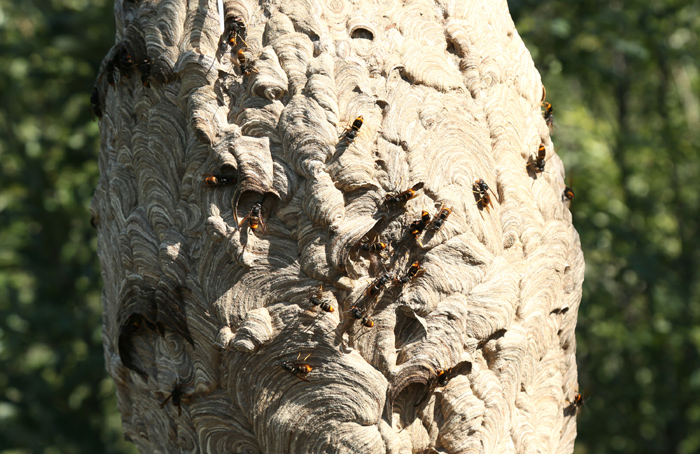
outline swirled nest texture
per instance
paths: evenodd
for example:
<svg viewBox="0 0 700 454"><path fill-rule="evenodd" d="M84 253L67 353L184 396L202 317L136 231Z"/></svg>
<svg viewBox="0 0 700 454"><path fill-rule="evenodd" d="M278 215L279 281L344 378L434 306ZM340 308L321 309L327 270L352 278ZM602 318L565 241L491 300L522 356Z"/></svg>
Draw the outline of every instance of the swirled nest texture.
<svg viewBox="0 0 700 454"><path fill-rule="evenodd" d="M145 453L559 453L572 451L576 430L572 404L577 382L574 333L584 271L583 257L564 194L564 172L541 111L543 84L502 0L433 0L366 2L338 0L261 2L225 0L221 12L216 1L124 0L116 3L117 40L103 64L97 86L102 144L99 160L101 176L92 206L104 279L104 341L107 370L115 380L126 436ZM545 170L536 167L540 143L544 145Z"/></svg>

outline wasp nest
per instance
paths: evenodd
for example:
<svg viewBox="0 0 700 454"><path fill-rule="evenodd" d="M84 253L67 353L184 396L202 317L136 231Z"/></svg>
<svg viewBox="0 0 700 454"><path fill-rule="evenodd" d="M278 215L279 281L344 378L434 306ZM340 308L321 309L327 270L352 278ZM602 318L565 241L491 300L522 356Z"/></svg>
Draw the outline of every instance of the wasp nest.
<svg viewBox="0 0 700 454"><path fill-rule="evenodd" d="M124 1L116 3L117 43L105 59L93 98L101 128L100 179L93 203L104 282L104 342L107 368L116 385L126 436L143 452L272 453L559 453L573 451L575 412L569 411L576 391L575 326L585 265L565 194L563 165L555 154L541 106L541 79L509 16L506 1L312 2L297 0L262 2L224 0L222 12L215 1Z"/></svg>

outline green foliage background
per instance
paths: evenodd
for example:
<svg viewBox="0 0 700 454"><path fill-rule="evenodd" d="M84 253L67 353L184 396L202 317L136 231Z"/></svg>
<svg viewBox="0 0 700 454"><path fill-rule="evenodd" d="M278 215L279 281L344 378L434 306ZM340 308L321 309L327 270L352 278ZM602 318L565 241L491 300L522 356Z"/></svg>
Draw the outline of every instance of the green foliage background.
<svg viewBox="0 0 700 454"><path fill-rule="evenodd" d="M555 110L554 143L566 165L577 195L571 206L585 253L587 269L577 334L580 381L587 403L580 415L576 453L700 453L700 240L698 235L700 219L700 72L700 5L695 1L560 1L510 0L509 5L519 31L539 67ZM0 453L131 453L135 449L123 441L112 385L104 370L101 342L100 275L88 207L97 179L98 126L90 117L89 96L100 62L114 41L112 2L107 0L0 0Z"/></svg>
<svg viewBox="0 0 700 454"><path fill-rule="evenodd" d="M101 344L100 272L96 255L96 234L90 226L89 203L97 181L98 124L90 119L89 95L102 59L114 40L114 18L111 0L0 0L0 453L117 453L136 452L123 440L112 381L106 375Z"/></svg>
<svg viewBox="0 0 700 454"><path fill-rule="evenodd" d="M556 127L553 139L572 179L576 195L572 205L574 223L581 236L587 271L577 330L579 381L588 403L579 416L578 453L700 453L700 281L698 274L700 255L700 167L700 79L697 66L700 61L700 4L696 1L605 1L545 2L528 0L509 2L517 27L543 76L549 101L554 104Z"/></svg>

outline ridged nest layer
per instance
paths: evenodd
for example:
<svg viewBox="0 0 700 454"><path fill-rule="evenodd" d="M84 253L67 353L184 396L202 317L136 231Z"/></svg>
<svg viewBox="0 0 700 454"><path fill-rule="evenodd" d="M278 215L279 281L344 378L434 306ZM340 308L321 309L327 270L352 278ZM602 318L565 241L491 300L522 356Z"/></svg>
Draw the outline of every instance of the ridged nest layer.
<svg viewBox="0 0 700 454"><path fill-rule="evenodd" d="M117 2L117 43L105 60L93 100L101 117L100 180L93 203L104 282L104 339L107 368L116 383L126 436L144 452L276 453L571 452L575 435L575 413L565 411L576 390L575 328L584 270L583 256L563 191L563 166L555 153L541 109L541 79L509 16L506 1L310 2L295 0L276 2L224 1L221 22L216 2L134 1ZM539 144L545 147L546 167L537 165Z"/></svg>

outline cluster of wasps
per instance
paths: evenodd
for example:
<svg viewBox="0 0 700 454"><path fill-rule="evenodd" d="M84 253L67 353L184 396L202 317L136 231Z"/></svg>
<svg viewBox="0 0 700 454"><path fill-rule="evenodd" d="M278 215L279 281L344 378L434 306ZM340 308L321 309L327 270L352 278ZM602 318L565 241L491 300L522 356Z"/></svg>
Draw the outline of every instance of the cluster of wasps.
<svg viewBox="0 0 700 454"><path fill-rule="evenodd" d="M385 272L375 279L371 283L364 292L363 298L369 298L376 301L387 286L391 284L397 287L402 287L410 282L420 275L424 273L425 269L421 267L419 261L414 261L402 275L395 275L389 272ZM363 326L371 329L374 325L374 321L368 313L368 308L362 304L354 304L349 311L351 317L356 320L360 320Z"/></svg>
<svg viewBox="0 0 700 454"><path fill-rule="evenodd" d="M397 275L386 271L373 280L363 293L361 301L367 298L376 301L385 289L391 286L402 287L426 271L416 259L403 274ZM422 210L420 218L410 223L407 233L418 242L422 234L427 230L439 231L449 219L452 209L443 205L433 217L427 210ZM417 196L419 190L423 188L424 183L420 182L404 191L387 194L383 204L390 210L405 207L406 203ZM488 212L493 206L493 198L498 198L483 178L478 178L473 182L472 189L479 208ZM300 356L294 361L284 361L281 367L304 381L313 368L307 361L310 355L300 360ZM363 304L354 304L348 312L350 317L361 322L366 328L374 327L374 321L371 317L368 306ZM388 243L375 239L372 243L364 237L357 246L357 253L381 254L389 247ZM341 134L341 140L347 145L353 144L365 120L360 114ZM445 385L458 371L454 368L436 371L429 384L430 389ZM547 157L545 147L542 143L538 150L537 157L525 167L532 167L536 173L544 172ZM333 312L334 308L329 302L322 300L322 290L308 299L313 306L319 306L323 311ZM552 105L542 100L544 120L551 130L554 126ZM579 408L582 402L578 393L570 404L571 408ZM567 186L563 196L570 201L573 197L573 191Z"/></svg>
<svg viewBox="0 0 700 454"><path fill-rule="evenodd" d="M386 271L372 281L364 291L361 300L368 299L376 301L388 286L404 287L426 271L416 259L403 274L393 274ZM417 241L427 228L438 232L448 220L452 209L443 205L433 217L428 211L423 209L420 217L409 225L407 233ZM385 196L384 203L389 210L404 208L407 202L415 198L424 185L420 182L402 192L390 193ZM415 405L418 406L435 388L444 386L463 369L470 368L471 364L467 363L447 369L434 371L433 377L429 380L428 393ZM305 382L315 367L308 362L311 353L302 358L300 352L295 360L281 362L280 367ZM490 211L493 206L492 196L497 196L483 179L479 178L473 183L472 188L476 201L482 210ZM204 174L203 185L209 189L235 185L237 179L227 174ZM261 203L255 203L251 209L250 213L239 223L239 227L246 222L254 232L259 228L265 232ZM370 314L368 306L355 303L348 312L351 318L360 321L362 325L368 328L374 327L375 323ZM334 312L335 308L331 302L323 298L323 287L321 286L308 297L309 305L320 308L320 315ZM357 253L382 254L390 244L377 240L370 242L364 237L357 246ZM239 39L244 42L245 32L245 23L234 19L228 34L228 42L234 48ZM345 143L349 145L356 139L365 119L360 115L341 134ZM547 159L544 144L540 144L536 159L526 167L532 166L536 173L544 172L545 164ZM170 400L180 409L180 402L182 395L181 387L177 384L170 395L162 402L161 409ZM577 392L572 401L567 403L566 411L576 412L583 404L583 397ZM543 101L545 119L549 128L553 126L552 105ZM245 59L238 58L244 74L249 74ZM569 200L573 199L573 192L567 185L564 195Z"/></svg>
<svg viewBox="0 0 700 454"><path fill-rule="evenodd" d="M138 71L141 75L141 82L144 87L151 88L151 73L152 61L148 56L134 57L124 42L119 44L113 57L108 60L106 64L104 73L100 76L90 95L90 99L93 115L99 119L102 119L103 114L100 102L100 96L98 87L103 75L110 86L114 87L117 82L124 78L128 79L133 75L134 71Z"/></svg>
<svg viewBox="0 0 700 454"><path fill-rule="evenodd" d="M409 224L409 234L419 242L423 232L429 229L439 231L448 219L453 209L442 206L434 216L422 209L421 217ZM472 184L472 189L476 202L480 209L488 212L493 206L493 197L496 198L496 194L483 179L479 178ZM407 202L415 197L424 184L420 182L406 190L398 193L386 194L384 204L390 210L405 206ZM239 229L245 222L254 231L260 230L265 232L266 228L262 215L262 204L258 202L252 206L251 210L238 224ZM205 187L209 189L236 185L236 178L222 173L203 173ZM245 24L242 19L234 17L228 28L227 39L232 47L236 47L239 40L245 43L244 39L246 31ZM353 143L357 137L364 122L364 118L360 114L341 134L342 140L348 145ZM540 143L536 157L530 163L526 164L526 168L530 168L536 173L541 173L545 171L545 164L548 159L545 145ZM381 252L387 247L386 243L378 241L373 243L362 242L358 247L358 251L369 252ZM553 127L552 105L543 100L544 110L543 114L548 126ZM562 196L564 200L572 200L574 196L573 190L567 185L564 190ZM378 279L377 284L381 286L384 282ZM363 323L369 323L370 319L365 320L363 315ZM243 61L242 68L247 69Z"/></svg>
<svg viewBox="0 0 700 454"><path fill-rule="evenodd" d="M218 173L208 173L202 174L203 180L203 186L207 189L215 189L230 186L235 186L238 182L237 178L229 173L220 172ZM239 229L247 223L249 228L254 232L260 231L265 232L266 228L262 214L262 202L255 202L248 213L237 225Z"/></svg>
<svg viewBox="0 0 700 454"><path fill-rule="evenodd" d="M393 273L385 270L369 284L360 297L348 310L349 317L359 322L368 329L374 327L375 323L371 316L371 307L389 287L402 288L427 271L421 265L420 260L409 261L410 265L404 271ZM420 218L410 223L405 235L418 243L422 234L427 231L439 232L451 216L452 208L443 205L434 215L423 209ZM383 201L383 206L389 213L405 208L406 204L417 196L425 183L419 182L405 190L386 194ZM355 245L356 255L369 253L371 262L378 264L377 256L382 256L391 247L388 243L377 238L370 242L365 236ZM294 361L286 361L280 366L304 381L314 367L307 362L309 355L302 359L298 358ZM492 206L491 191L484 180L477 179L472 189L477 196L477 203L488 210ZM341 134L341 141L349 145L355 141L365 120L360 114ZM333 312L335 308L329 302L322 300L322 291L320 290L309 298L310 304L327 312ZM431 386L444 386L453 374L451 369L436 372Z"/></svg>
<svg viewBox="0 0 700 454"><path fill-rule="evenodd" d="M394 274L385 271L370 283L363 293L361 299L377 300L385 289L392 285L396 287L403 287L425 272L419 260L415 260L402 275ZM417 241L426 230L439 231L449 219L452 209L443 205L434 216L424 209L420 217L409 225L407 233ZM388 211L405 207L406 203L416 197L425 184L420 182L403 191L387 194L383 202ZM479 208L488 212L493 206L493 199L496 195L484 179L479 178L472 184L472 190ZM302 359L300 352L295 361L283 361L280 367L303 380L307 380L307 375L315 368L307 362L310 354ZM351 318L360 321L363 326L371 329L375 323L371 316L367 305L355 303L348 312ZM260 227L264 232L265 226L262 216L262 206L257 202L251 209L250 213L239 223L239 227L247 221L251 230L255 231ZM204 186L209 189L237 184L235 178L222 174L204 174ZM357 253L381 254L389 247L388 243L377 240L371 242L364 238L356 245ZM234 18L229 27L228 42L234 49L240 39L244 44L245 32L245 24L242 20ZM341 134L342 139L346 145L352 144L357 137L365 120L360 114ZM335 307L328 301L323 299L322 286L309 296L309 304L326 313L335 312ZM544 172L547 159L545 145L540 144L536 158L525 167L532 167L536 173ZM444 386L455 373L452 369L436 371L434 379L430 383L431 387ZM548 127L553 128L553 106L543 100L544 117ZM238 58L244 75L249 73L245 58ZM573 191L567 186L563 195L570 201L573 197ZM580 406L581 398L578 394L571 404L572 408Z"/></svg>
<svg viewBox="0 0 700 454"><path fill-rule="evenodd" d="M530 168L534 173L543 173L545 170L545 164L548 159L546 156L546 150L545 146L542 142L538 148L537 155L531 162L526 165L526 168ZM546 90L543 85L543 94L541 104L542 114L546 124L551 134L554 130L554 125L553 108L552 104L546 101ZM565 201L570 201L575 197L572 188L566 184L561 198Z"/></svg>
<svg viewBox="0 0 700 454"><path fill-rule="evenodd" d="M376 303L384 291L390 287L401 288L408 284L425 272L419 260L414 260L405 271L398 273L392 273L385 270L369 284L347 312L352 320L358 321L366 328L374 328L375 322L371 316L371 306ZM386 194L384 202L386 207L390 209L404 207L406 203L417 195L417 191L423 187L423 183L419 183L403 192ZM388 243L377 240L371 242L365 237L355 246L357 255L361 253L369 254L372 259L384 253L389 247ZM281 364L282 368L303 380L307 380L307 375L313 370L313 366L307 362L309 355L304 358L293 361L286 361ZM322 287L317 292L312 294L309 299L310 304L326 312L333 312L335 309L332 304L322 299ZM434 222L427 221L420 229L425 229L429 224L438 231L449 215L450 209L444 209L435 218ZM350 140L354 139L361 125L361 121L354 124L355 128L349 128L345 131L352 134ZM410 231L416 227L412 224Z"/></svg>
<svg viewBox="0 0 700 454"><path fill-rule="evenodd" d="M236 16L230 16L226 21L224 34L222 35L221 42L222 48L227 45L231 47L231 52L235 55L242 75L247 76L259 72L249 60L246 55L246 49L249 47L245 40L247 37L247 26L243 18Z"/></svg>
<svg viewBox="0 0 700 454"><path fill-rule="evenodd" d="M109 85L113 86L122 78L130 78L136 69L140 74L142 85L147 88L151 88L151 75L152 61L148 56L136 57L123 41L111 59L107 61L104 74ZM242 74L248 76L258 71L246 57L247 44L245 40L247 33L247 27L245 21L240 17L234 16L228 19L222 39L222 44L230 45L235 55ZM93 115L100 120L103 115L98 87L101 76L91 93L90 98ZM132 0L133 4L140 2Z"/></svg>

